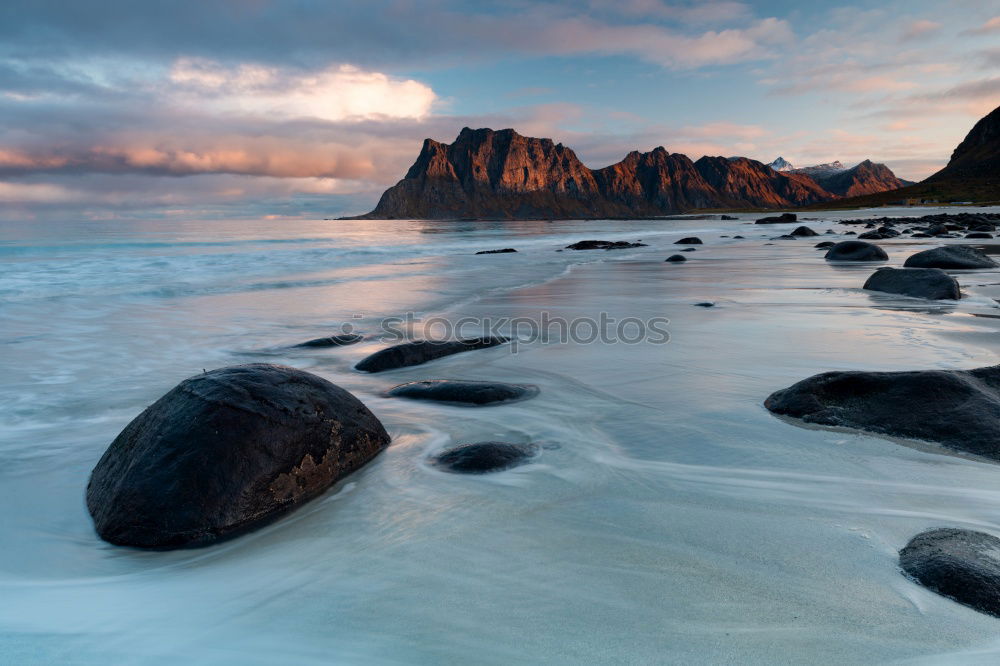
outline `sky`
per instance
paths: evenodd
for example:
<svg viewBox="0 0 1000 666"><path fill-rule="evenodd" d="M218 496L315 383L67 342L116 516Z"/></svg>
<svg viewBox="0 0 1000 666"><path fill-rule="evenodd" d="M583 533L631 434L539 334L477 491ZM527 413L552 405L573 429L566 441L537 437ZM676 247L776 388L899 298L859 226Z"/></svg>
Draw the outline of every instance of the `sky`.
<svg viewBox="0 0 1000 666"><path fill-rule="evenodd" d="M919 180L939 169L976 120L1000 104L1000 0L811 1L763 0L578 0L574 2L449 0L340 2L333 0L5 0L0 5L0 220L271 218L318 218L365 212L407 171L426 136L449 143L463 127L513 128L525 135L548 137L572 147L589 167L607 166L634 149L646 151L660 145L695 159L703 155L741 155L768 162L780 155L800 167L839 159L849 165L867 158L885 163L904 179Z"/></svg>

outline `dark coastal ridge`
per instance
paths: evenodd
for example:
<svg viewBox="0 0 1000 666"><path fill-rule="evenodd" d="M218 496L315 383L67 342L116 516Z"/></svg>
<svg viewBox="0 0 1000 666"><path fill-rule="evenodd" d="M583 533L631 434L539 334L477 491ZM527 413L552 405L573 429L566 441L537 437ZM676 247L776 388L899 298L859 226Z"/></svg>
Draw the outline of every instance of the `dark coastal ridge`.
<svg viewBox="0 0 1000 666"><path fill-rule="evenodd" d="M617 164L595 170L585 166L572 149L550 139L526 137L511 129L463 129L451 145L426 138L418 158L401 181L384 192L373 212L347 219L545 219L645 218L710 209L767 209L849 207L895 203L914 198L983 201L1000 200L1000 145L1000 108L979 121L953 154L947 167L917 185L899 179L887 166L866 160L850 168L825 169L829 165L777 171L781 158L769 165L746 157L705 156L697 160L658 147L647 153L633 151Z"/></svg>

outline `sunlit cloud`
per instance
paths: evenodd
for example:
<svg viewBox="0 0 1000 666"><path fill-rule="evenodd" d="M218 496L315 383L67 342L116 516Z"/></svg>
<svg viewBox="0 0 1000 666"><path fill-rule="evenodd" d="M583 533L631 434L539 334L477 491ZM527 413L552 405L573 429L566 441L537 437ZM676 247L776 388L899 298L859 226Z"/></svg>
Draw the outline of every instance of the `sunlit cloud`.
<svg viewBox="0 0 1000 666"><path fill-rule="evenodd" d="M961 34L975 36L980 36L1000 33L1000 16L996 16L989 19L984 23L977 27L966 30Z"/></svg>

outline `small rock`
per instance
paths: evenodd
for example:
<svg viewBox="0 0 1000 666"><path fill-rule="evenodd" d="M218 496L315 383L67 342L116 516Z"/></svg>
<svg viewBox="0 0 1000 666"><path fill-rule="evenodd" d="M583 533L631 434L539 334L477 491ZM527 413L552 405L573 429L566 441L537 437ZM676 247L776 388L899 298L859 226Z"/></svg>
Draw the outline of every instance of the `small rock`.
<svg viewBox="0 0 1000 666"><path fill-rule="evenodd" d="M819 234L813 230L806 226L799 226L789 234L794 237L805 237L818 236Z"/></svg>
<svg viewBox="0 0 1000 666"><path fill-rule="evenodd" d="M532 444L519 444L491 441L458 446L440 453L432 459L433 464L450 472L470 474L480 474L505 470L524 464L537 454L538 447Z"/></svg>
<svg viewBox="0 0 1000 666"><path fill-rule="evenodd" d="M707 308L714 307L716 303L712 302L707 301L703 302L699 302L694 304L695 306Z"/></svg>
<svg viewBox="0 0 1000 666"><path fill-rule="evenodd" d="M766 217L757 220L755 224L765 224L788 223L797 221L797 215L792 213L783 213L782 215Z"/></svg>
<svg viewBox="0 0 1000 666"><path fill-rule="evenodd" d="M314 348L343 346L357 343L363 339L363 335L353 334L341 334L321 338L313 339L293 346L299 348Z"/></svg>
<svg viewBox="0 0 1000 666"><path fill-rule="evenodd" d="M674 254L676 255L672 255L665 260L665 262L672 262L677 263L682 262L686 262L687 260L685 256L678 254Z"/></svg>
<svg viewBox="0 0 1000 666"><path fill-rule="evenodd" d="M691 245L699 244L703 244L703 242L700 238L694 237L686 237L674 242L674 244Z"/></svg>
<svg viewBox="0 0 1000 666"><path fill-rule="evenodd" d="M888 259L888 255L879 246L859 240L852 240L839 242L829 249L824 258L829 261L883 261Z"/></svg>
<svg viewBox="0 0 1000 666"><path fill-rule="evenodd" d="M930 590L983 613L1000 617L1000 538L981 532L951 528L938 528L923 532L912 538L899 554L900 569L911 579Z"/></svg>
<svg viewBox="0 0 1000 666"><path fill-rule="evenodd" d="M478 255L490 254L509 253L516 253L518 250L511 248L506 248L500 249L478 251L474 254Z"/></svg>
<svg viewBox="0 0 1000 666"><path fill-rule="evenodd" d="M494 347L508 342L508 338L484 336L475 338L447 341L437 341L423 340L403 343L384 349L365 358L354 367L358 370L373 373L416 365L457 353Z"/></svg>
<svg viewBox="0 0 1000 666"><path fill-rule="evenodd" d="M819 249L833 247L836 243L832 241L824 241L816 244L813 248Z"/></svg>
<svg viewBox="0 0 1000 666"><path fill-rule="evenodd" d="M979 250L972 247L960 245L948 245L923 251L910 256L904 263L904 267L925 268L956 269L968 269L991 268L997 266L996 262Z"/></svg>
<svg viewBox="0 0 1000 666"><path fill-rule="evenodd" d="M961 296L958 282L942 270L935 268L900 268L882 267L870 276L862 288L869 290L897 294L913 297L935 300L949 299L958 300Z"/></svg>
<svg viewBox="0 0 1000 666"><path fill-rule="evenodd" d="M445 380L425 380L406 383L393 387L386 392L388 396L460 404L485 405L529 399L539 394L538 386L497 382Z"/></svg>
<svg viewBox="0 0 1000 666"><path fill-rule="evenodd" d="M568 246L564 249L579 250L592 250L601 249L605 250L633 248L646 246L646 244L637 242L633 243L622 241L585 240L583 240Z"/></svg>

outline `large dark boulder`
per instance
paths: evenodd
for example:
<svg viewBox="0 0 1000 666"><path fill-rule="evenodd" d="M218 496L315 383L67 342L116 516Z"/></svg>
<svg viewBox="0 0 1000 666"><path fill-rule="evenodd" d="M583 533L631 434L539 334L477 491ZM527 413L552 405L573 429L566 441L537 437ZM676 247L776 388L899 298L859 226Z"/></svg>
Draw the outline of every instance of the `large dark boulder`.
<svg viewBox="0 0 1000 666"><path fill-rule="evenodd" d="M639 242L615 241L593 240L583 240L565 247L565 249L578 250L589 250L602 249L606 250L617 249L624 249L640 247L645 247L646 244Z"/></svg>
<svg viewBox="0 0 1000 666"><path fill-rule="evenodd" d="M113 441L91 474L85 499L100 537L116 545L161 549L202 545L247 531L323 493L338 480L363 466L387 446L390 438L377 418L353 395L322 378L293 368L266 364L252 364L212 370L183 381L134 419Z"/></svg>
<svg viewBox="0 0 1000 666"><path fill-rule="evenodd" d="M1000 462L1000 365L965 371L932 370L897 372L865 372L861 371L829 372L815 375L770 395L763 404L773 413L799 418L808 423L855 428L878 434L933 441L953 450L979 455Z"/></svg>
<svg viewBox="0 0 1000 666"><path fill-rule="evenodd" d="M926 531L912 538L899 554L900 568L908 577L932 591L981 612L1000 617L1000 538L981 532L951 528L939 528Z"/></svg>
<svg viewBox="0 0 1000 666"><path fill-rule="evenodd" d="M313 339L293 346L295 347L306 348L324 348L329 347L344 346L357 343L363 339L363 335L347 333L349 334L339 334L321 338Z"/></svg>
<svg viewBox="0 0 1000 666"><path fill-rule="evenodd" d="M828 250L824 258L829 261L883 261L888 259L888 255L878 246L864 241L854 240L839 242Z"/></svg>
<svg viewBox="0 0 1000 666"><path fill-rule="evenodd" d="M374 373L416 365L457 353L487 348L500 345L510 341L502 337L483 336L482 337L443 341L422 340L398 344L370 355L358 363L355 368L361 371Z"/></svg>
<svg viewBox="0 0 1000 666"><path fill-rule="evenodd" d="M905 267L921 268L966 269L991 268L998 266L995 261L976 248L959 245L949 245L923 251L910 256L904 263Z"/></svg>
<svg viewBox="0 0 1000 666"><path fill-rule="evenodd" d="M520 444L490 441L463 445L444 451L432 459L433 464L451 472L471 474L480 474L508 469L528 462L530 458L537 454L538 447L532 444Z"/></svg>
<svg viewBox="0 0 1000 666"><path fill-rule="evenodd" d="M882 267L870 276L863 286L864 289L921 298L936 300L946 299L959 300L961 296L958 282L952 277L940 269L932 268L927 269L919 268L898 268Z"/></svg>
<svg viewBox="0 0 1000 666"><path fill-rule="evenodd" d="M778 216L772 216L766 217L756 220L755 224L765 224L788 223L797 221L797 215L793 213L784 213Z"/></svg>
<svg viewBox="0 0 1000 666"><path fill-rule="evenodd" d="M539 393L538 387L532 385L512 384L497 382L446 380L426 380L406 383L393 387L386 392L388 396L470 405L487 405L526 399L534 397Z"/></svg>

